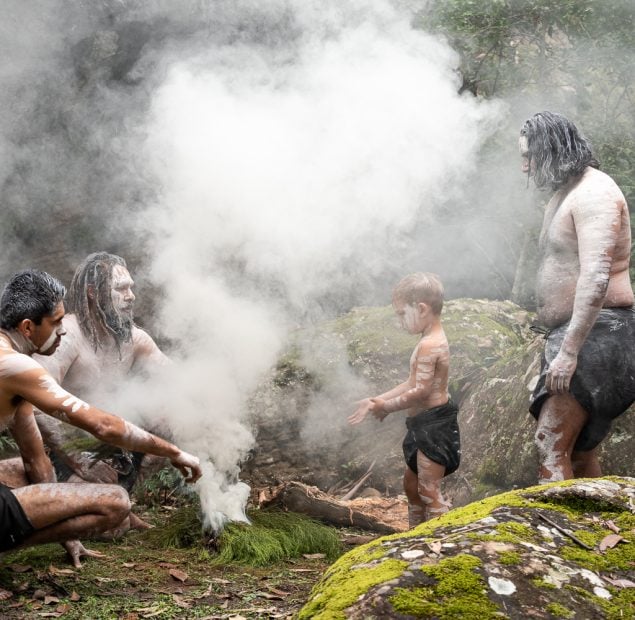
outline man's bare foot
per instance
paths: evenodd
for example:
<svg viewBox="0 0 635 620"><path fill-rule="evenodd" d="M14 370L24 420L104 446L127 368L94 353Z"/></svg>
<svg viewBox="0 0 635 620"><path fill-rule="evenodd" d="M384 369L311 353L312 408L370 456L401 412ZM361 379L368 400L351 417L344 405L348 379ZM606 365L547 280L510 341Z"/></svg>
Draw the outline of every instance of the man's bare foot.
<svg viewBox="0 0 635 620"><path fill-rule="evenodd" d="M155 526L145 521L135 514L131 512L129 515L130 525L130 529L144 530L151 529Z"/></svg>
<svg viewBox="0 0 635 620"><path fill-rule="evenodd" d="M106 557L103 553L92 550L86 549L79 540L71 540L63 543L63 545L70 557L72 563L75 568L81 568L82 566L80 559L82 557L94 557L101 558Z"/></svg>

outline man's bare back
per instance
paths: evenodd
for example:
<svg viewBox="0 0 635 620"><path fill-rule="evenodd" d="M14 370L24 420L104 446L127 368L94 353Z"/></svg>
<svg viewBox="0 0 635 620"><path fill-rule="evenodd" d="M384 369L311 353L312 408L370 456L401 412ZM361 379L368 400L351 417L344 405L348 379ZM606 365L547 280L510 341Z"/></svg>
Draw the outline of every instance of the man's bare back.
<svg viewBox="0 0 635 620"><path fill-rule="evenodd" d="M537 278L538 320L547 327L555 327L568 321L574 316L574 308L583 313L586 307L627 307L633 305L633 294L628 271L631 243L630 223L624 195L609 176L594 168L588 167L582 176L556 192L546 207L540 239L541 262Z"/></svg>

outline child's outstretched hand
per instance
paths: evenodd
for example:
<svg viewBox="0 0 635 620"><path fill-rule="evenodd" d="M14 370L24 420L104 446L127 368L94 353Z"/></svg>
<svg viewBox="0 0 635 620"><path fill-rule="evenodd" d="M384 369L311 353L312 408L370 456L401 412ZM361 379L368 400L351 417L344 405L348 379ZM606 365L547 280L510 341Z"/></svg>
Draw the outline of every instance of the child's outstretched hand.
<svg viewBox="0 0 635 620"><path fill-rule="evenodd" d="M387 417L388 413L384 409L385 400L380 398L373 398L369 400L371 400L372 406L371 410L372 414L377 420L382 421Z"/></svg>
<svg viewBox="0 0 635 620"><path fill-rule="evenodd" d="M348 417L348 422L353 425L361 423L372 409L373 405L371 398L367 398L357 402L357 408L353 414Z"/></svg>

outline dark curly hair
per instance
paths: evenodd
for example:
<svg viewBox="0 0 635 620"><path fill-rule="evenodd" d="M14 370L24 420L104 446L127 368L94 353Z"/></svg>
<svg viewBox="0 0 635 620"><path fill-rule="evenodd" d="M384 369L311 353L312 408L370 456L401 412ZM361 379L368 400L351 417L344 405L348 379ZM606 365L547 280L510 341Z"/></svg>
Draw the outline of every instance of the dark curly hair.
<svg viewBox="0 0 635 620"><path fill-rule="evenodd" d="M40 325L43 318L53 314L58 304L64 300L66 290L59 280L48 273L33 269L29 269L18 272L12 276L5 286L0 299L0 327L7 329L14 329L24 319L31 319L36 325Z"/></svg>
<svg viewBox="0 0 635 620"><path fill-rule="evenodd" d="M540 188L548 186L555 190L560 188L572 178L581 174L588 166L599 168L600 164L593 154L590 142L582 135L574 124L561 114L545 111L535 114L525 122L520 131L521 136L526 136L528 145L528 154L530 166L533 170L535 185Z"/></svg>

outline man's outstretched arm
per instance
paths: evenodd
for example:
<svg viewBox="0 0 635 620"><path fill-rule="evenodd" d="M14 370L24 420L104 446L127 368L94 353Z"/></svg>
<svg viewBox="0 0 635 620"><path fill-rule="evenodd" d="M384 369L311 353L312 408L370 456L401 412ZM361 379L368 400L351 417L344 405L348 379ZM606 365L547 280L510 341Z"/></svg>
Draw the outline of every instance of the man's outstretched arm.
<svg viewBox="0 0 635 620"><path fill-rule="evenodd" d="M195 482L202 474L198 458L180 450L177 446L152 434L121 418L92 406L66 391L45 371L35 363L34 369L12 376L14 391L42 411L90 433L102 442L113 444L125 449L138 451L168 458L174 467L180 470L188 482Z"/></svg>

